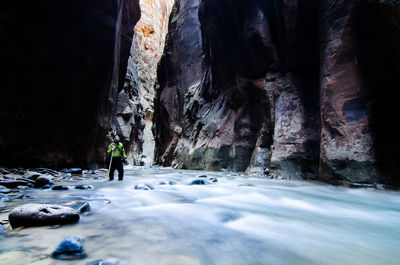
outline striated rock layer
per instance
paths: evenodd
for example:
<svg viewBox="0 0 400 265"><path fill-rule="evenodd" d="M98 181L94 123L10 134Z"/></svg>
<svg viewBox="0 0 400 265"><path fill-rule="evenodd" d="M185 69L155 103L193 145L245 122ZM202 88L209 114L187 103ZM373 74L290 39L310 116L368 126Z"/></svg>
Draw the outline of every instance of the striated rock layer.
<svg viewBox="0 0 400 265"><path fill-rule="evenodd" d="M10 166L53 166L101 164L105 161L106 136L114 120L118 93L122 88L135 25L140 17L139 0L92 1L46 1L10 1L3 3L0 13L0 59L1 63L0 74L0 122L2 128L0 134L0 163Z"/></svg>
<svg viewBox="0 0 400 265"><path fill-rule="evenodd" d="M156 144L155 160L162 165L196 169L233 170L282 177L317 178L334 183L356 182L361 183L371 183L382 182L395 185L399 184L396 133L392 116L399 113L390 94L398 87L400 72L399 62L400 56L400 8L397 1L345 1L339 0L319 1L279 0L273 1L251 0L247 1L229 0L177 0L172 12L165 50L158 69L159 88L156 92L154 120L154 132Z"/></svg>

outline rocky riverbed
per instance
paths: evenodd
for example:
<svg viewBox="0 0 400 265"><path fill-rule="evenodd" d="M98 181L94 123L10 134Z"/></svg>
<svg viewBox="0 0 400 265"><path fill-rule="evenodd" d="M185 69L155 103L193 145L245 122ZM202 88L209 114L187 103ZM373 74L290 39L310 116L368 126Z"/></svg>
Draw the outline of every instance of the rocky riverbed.
<svg viewBox="0 0 400 265"><path fill-rule="evenodd" d="M126 170L124 181L107 181L107 171L80 171L75 169L58 172L46 169L36 169L29 172L3 169L1 173L0 200L0 264L142 264L238 265L249 264L398 264L400 239L400 192L368 188L352 189L313 182L286 180L269 180L241 175L235 173L174 170L162 168L134 168ZM68 224L48 224L44 222L43 226L29 227L20 224L12 228L9 224L11 213L27 206L51 212L54 206L60 212L65 207L79 215L79 221Z"/></svg>

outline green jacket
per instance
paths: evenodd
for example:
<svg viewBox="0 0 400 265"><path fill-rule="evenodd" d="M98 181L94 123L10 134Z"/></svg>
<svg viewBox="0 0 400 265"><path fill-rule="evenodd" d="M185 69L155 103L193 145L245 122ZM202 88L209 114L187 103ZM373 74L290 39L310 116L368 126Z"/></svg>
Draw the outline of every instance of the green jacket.
<svg viewBox="0 0 400 265"><path fill-rule="evenodd" d="M114 157L120 157L125 158L127 157L122 143L120 142L118 145L114 142L109 145L107 153L110 154L112 153L112 147L115 147L114 151L112 155Z"/></svg>

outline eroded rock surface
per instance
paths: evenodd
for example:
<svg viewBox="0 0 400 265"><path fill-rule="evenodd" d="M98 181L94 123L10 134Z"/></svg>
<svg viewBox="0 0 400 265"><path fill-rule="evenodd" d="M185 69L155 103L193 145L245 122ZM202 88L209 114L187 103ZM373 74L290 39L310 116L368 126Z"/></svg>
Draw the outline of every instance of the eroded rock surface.
<svg viewBox="0 0 400 265"><path fill-rule="evenodd" d="M10 223L13 228L17 228L22 226L25 227L47 226L50 225L61 225L66 224L75 223L79 221L79 215L73 208L56 205L44 204L26 204L21 206L17 207L11 211L9 215L9 219Z"/></svg>
<svg viewBox="0 0 400 265"><path fill-rule="evenodd" d="M176 2L172 13L165 51L158 69L158 82L160 86L156 92L155 118L156 161L161 164L180 168L230 170L243 171L260 175L266 172L271 177L317 178L334 183L354 182L361 183L384 182L398 186L398 159L395 153L399 148L395 135L396 130L389 117L399 113L390 91L395 91L399 83L400 35L399 23L400 5L395 1L344 1L340 0L318 1L282 1L193 0Z"/></svg>

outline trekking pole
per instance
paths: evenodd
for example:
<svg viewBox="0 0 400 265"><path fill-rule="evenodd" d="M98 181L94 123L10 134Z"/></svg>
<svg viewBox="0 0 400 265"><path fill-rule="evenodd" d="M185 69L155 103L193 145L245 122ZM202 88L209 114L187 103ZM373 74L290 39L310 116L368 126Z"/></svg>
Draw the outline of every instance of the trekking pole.
<svg viewBox="0 0 400 265"><path fill-rule="evenodd" d="M112 161L113 155L114 150L112 150L112 152L110 160L109 168L108 172L110 173Z"/></svg>

